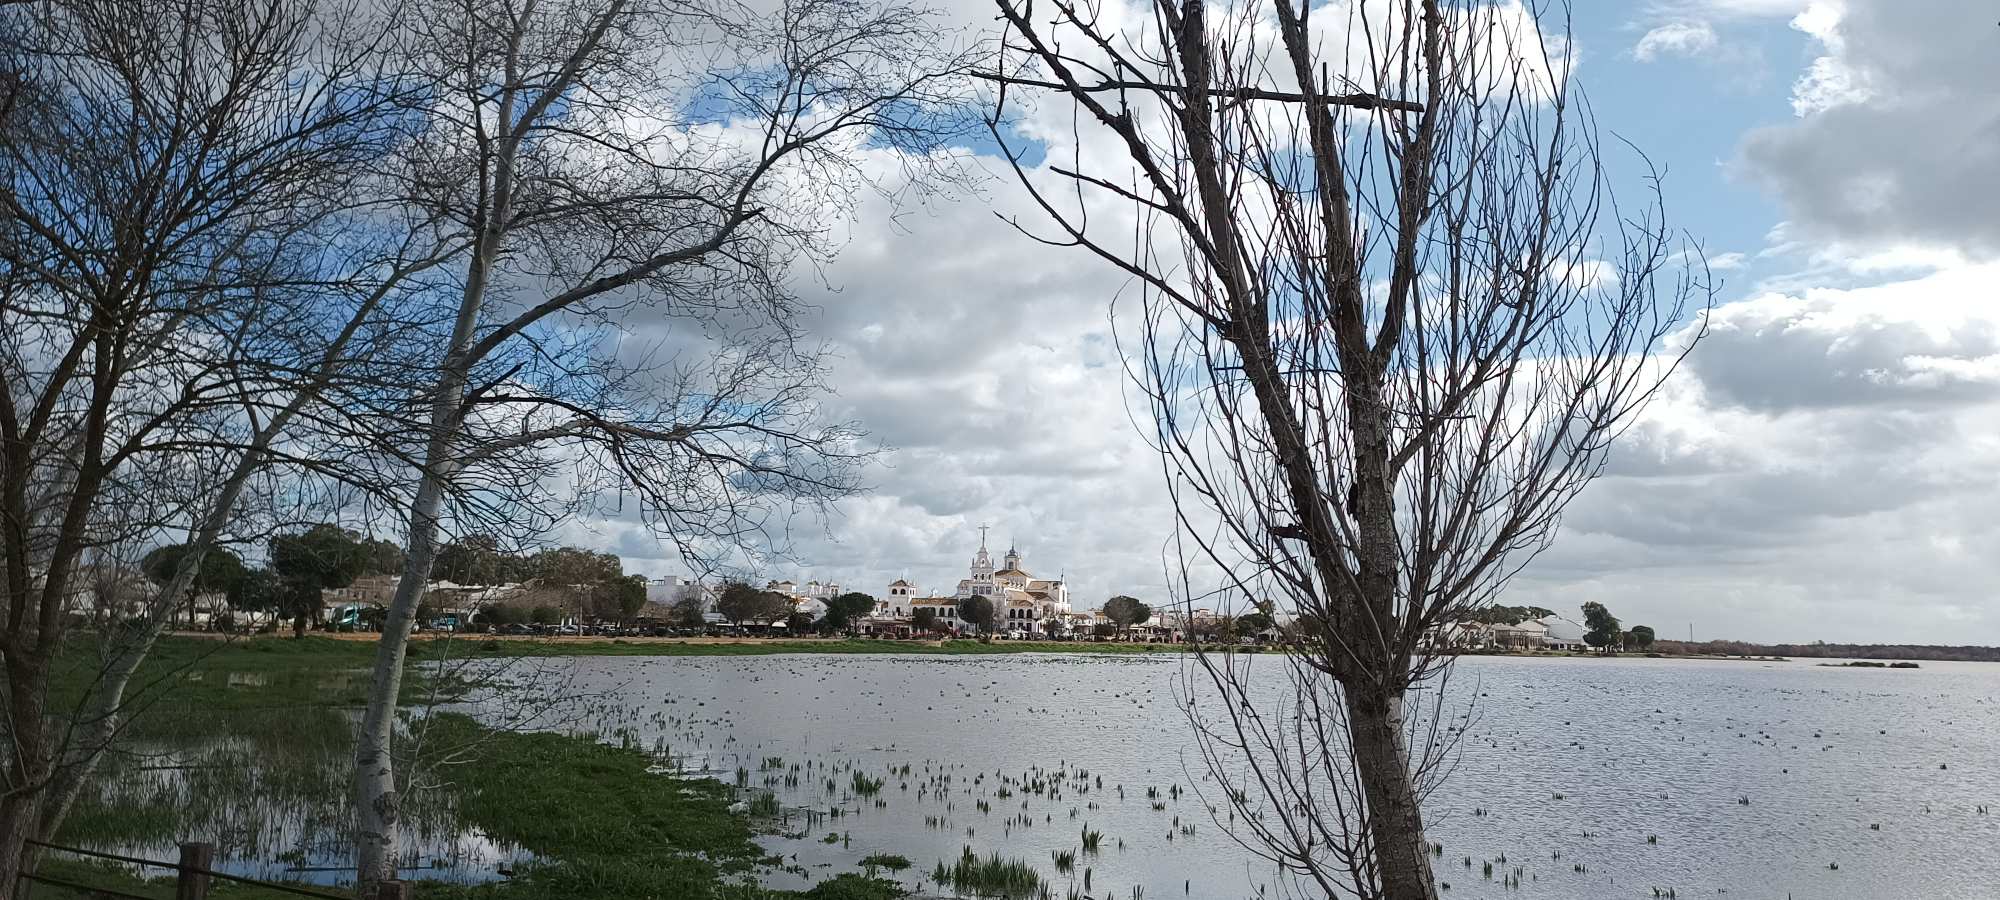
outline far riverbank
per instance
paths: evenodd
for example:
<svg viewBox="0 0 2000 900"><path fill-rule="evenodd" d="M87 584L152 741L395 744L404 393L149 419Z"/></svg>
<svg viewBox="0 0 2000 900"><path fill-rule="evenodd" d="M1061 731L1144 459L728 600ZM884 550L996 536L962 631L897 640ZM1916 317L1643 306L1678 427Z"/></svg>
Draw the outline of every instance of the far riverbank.
<svg viewBox="0 0 2000 900"><path fill-rule="evenodd" d="M1171 643L1065 641L889 640L858 638L654 637L599 638L592 637L431 633L412 635L412 643L451 645L453 655L485 655L519 657L614 656L677 656L700 657L805 654L886 654L987 655L1038 653L1131 655L1186 653L1187 645ZM1456 652L1460 656L1566 659L1644 659L1788 662L1788 657L1705 653L1627 653L1607 654L1579 651L1478 650ZM373 643L380 637L373 632L315 633L314 637L352 643ZM232 637L235 642L292 641L288 634ZM1235 647L1240 652L1276 653L1278 647ZM224 639L223 635L188 633L182 637Z"/></svg>

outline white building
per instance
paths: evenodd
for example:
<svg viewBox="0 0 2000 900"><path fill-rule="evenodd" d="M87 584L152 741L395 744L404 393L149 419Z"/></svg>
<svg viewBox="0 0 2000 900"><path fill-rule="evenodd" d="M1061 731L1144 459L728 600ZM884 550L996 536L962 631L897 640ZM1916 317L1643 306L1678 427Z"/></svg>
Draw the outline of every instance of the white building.
<svg viewBox="0 0 2000 900"><path fill-rule="evenodd" d="M1491 646L1503 649L1526 649L1531 650L1542 649L1548 642L1548 626L1541 621L1530 619L1517 624L1499 623L1488 626L1487 633Z"/></svg>
<svg viewBox="0 0 2000 900"><path fill-rule="evenodd" d="M872 615L877 618L906 618L914 614L912 603L916 599L917 587L905 579L899 578L888 586L885 596L877 599L875 609Z"/></svg>
<svg viewBox="0 0 2000 900"><path fill-rule="evenodd" d="M1010 546L999 569L995 568L985 543L986 527L981 527L981 544L972 562L968 577L959 581L954 597L959 600L981 595L993 603L995 610L994 630L999 632L1020 631L1042 634L1050 633L1049 624L1053 623L1060 633L1068 628L1068 618L1072 611L1069 592L1065 579L1038 579L1023 568L1022 555Z"/></svg>
<svg viewBox="0 0 2000 900"><path fill-rule="evenodd" d="M695 579L676 575L669 575L647 580L646 585L646 600L650 603L657 603L670 606L690 596L701 596L703 592L703 585Z"/></svg>
<svg viewBox="0 0 2000 900"><path fill-rule="evenodd" d="M802 584L790 580L768 581L764 589L785 596L791 600L795 611L817 619L825 615L828 601L840 594L843 590L837 583L812 580Z"/></svg>
<svg viewBox="0 0 2000 900"><path fill-rule="evenodd" d="M1538 621L1545 626L1545 647L1554 650L1582 650L1587 648L1584 638L1586 632L1582 626L1557 616L1547 616Z"/></svg>

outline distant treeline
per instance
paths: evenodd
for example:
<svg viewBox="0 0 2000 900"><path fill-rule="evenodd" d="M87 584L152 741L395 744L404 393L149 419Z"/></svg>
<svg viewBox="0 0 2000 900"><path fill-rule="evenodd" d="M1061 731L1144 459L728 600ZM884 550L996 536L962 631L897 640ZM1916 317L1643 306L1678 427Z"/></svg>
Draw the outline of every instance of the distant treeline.
<svg viewBox="0 0 2000 900"><path fill-rule="evenodd" d="M1739 656L1777 656L1811 658L1860 658L1894 660L1920 660L2000 662L2000 647L1891 644L1846 644L1817 642L1809 644L1762 644L1724 640L1693 643L1661 639L1654 643L1652 652L1671 654L1705 654Z"/></svg>

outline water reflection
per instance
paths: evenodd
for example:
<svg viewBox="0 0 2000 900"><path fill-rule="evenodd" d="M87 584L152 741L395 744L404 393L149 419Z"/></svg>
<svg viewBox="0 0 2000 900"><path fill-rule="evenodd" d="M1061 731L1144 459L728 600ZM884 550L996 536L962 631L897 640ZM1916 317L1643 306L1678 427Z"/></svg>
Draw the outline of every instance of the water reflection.
<svg viewBox="0 0 2000 900"><path fill-rule="evenodd" d="M178 841L204 841L215 845L217 871L260 879L325 884L351 882L355 857L348 787L352 772L351 739L355 718L348 710L273 710L280 722L242 734L136 740L103 762L95 791L84 796L66 823L64 838L94 850L165 861L176 859ZM467 883L491 880L530 858L525 852L495 841L463 822L441 792L417 791L405 794L405 822L397 854L405 877ZM228 685L264 686L266 675L228 674Z"/></svg>
<svg viewBox="0 0 2000 900"><path fill-rule="evenodd" d="M1455 773L1426 803L1442 879L1457 897L1598 898L1672 889L1678 894L1869 898L1904 895L1915 885L1928 897L1987 897L2000 824L1984 811L2000 801L1999 666L1935 663L1916 671L1816 668L1808 664L1702 661L1475 658L1461 665L1452 698L1479 700ZM900 854L915 862L904 881L935 891L934 862L957 860L966 847L1035 864L1056 897L1090 877L1092 895L1232 897L1278 896L1286 879L1230 839L1231 822L1213 820L1201 788L1213 789L1188 743L1186 720L1171 698L1182 664L1171 658L1061 656L600 658L575 660L576 689L600 691L596 728L642 746L667 747L681 764L771 795L788 813L765 844L788 864L769 881L794 888L848 870L869 854ZM1060 871L1059 855L1080 850L1085 827L1104 834L1099 851ZM859 796L848 781L854 773L887 780L879 795Z"/></svg>
<svg viewBox="0 0 2000 900"><path fill-rule="evenodd" d="M1823 668L1804 663L1478 658L1462 662L1450 701L1478 701L1453 775L1425 804L1441 878L1455 897L1578 900L1662 893L1858 900L1897 896L1988 898L2000 820L2000 665L1927 663L1919 670ZM568 716L527 718L531 727L585 730L664 759L658 769L737 784L741 804L773 832L759 841L782 862L765 876L774 887L803 887L875 859L875 870L935 897L953 893L939 881L969 851L1031 866L1052 895L1230 898L1287 896L1285 877L1232 839L1233 823L1189 743L1187 722L1173 697L1186 669L1171 656L786 656L692 658L584 657L519 672L520 687L560 701ZM344 880L352 858L347 800L349 715L320 709L330 718L296 712L267 733L159 742L113 760L103 790L76 815L92 847L171 859L175 840L213 840L222 868L235 874L326 883ZM463 825L439 792L413 792L403 852L407 877L478 882L525 858ZM494 723L541 705L512 696L480 713ZM1283 684L1272 665L1267 690Z"/></svg>

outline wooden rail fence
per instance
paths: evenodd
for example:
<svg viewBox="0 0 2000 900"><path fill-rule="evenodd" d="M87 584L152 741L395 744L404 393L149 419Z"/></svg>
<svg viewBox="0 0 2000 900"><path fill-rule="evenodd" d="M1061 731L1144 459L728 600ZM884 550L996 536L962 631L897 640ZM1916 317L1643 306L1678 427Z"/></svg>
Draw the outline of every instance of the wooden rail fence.
<svg viewBox="0 0 2000 900"><path fill-rule="evenodd" d="M214 846L208 843L188 842L179 844L179 860L172 862L147 859L65 846L29 839L26 844L41 851L61 853L122 863L143 868L171 870L175 873L175 900L207 900L212 883L217 880L256 886L283 893L320 900L409 900L408 884L400 881L382 882L366 897L292 884L254 879L213 870ZM33 900L32 887L37 883L81 893L89 898L115 898L119 900L156 900L152 897L78 883L25 870L16 877L23 900Z"/></svg>

